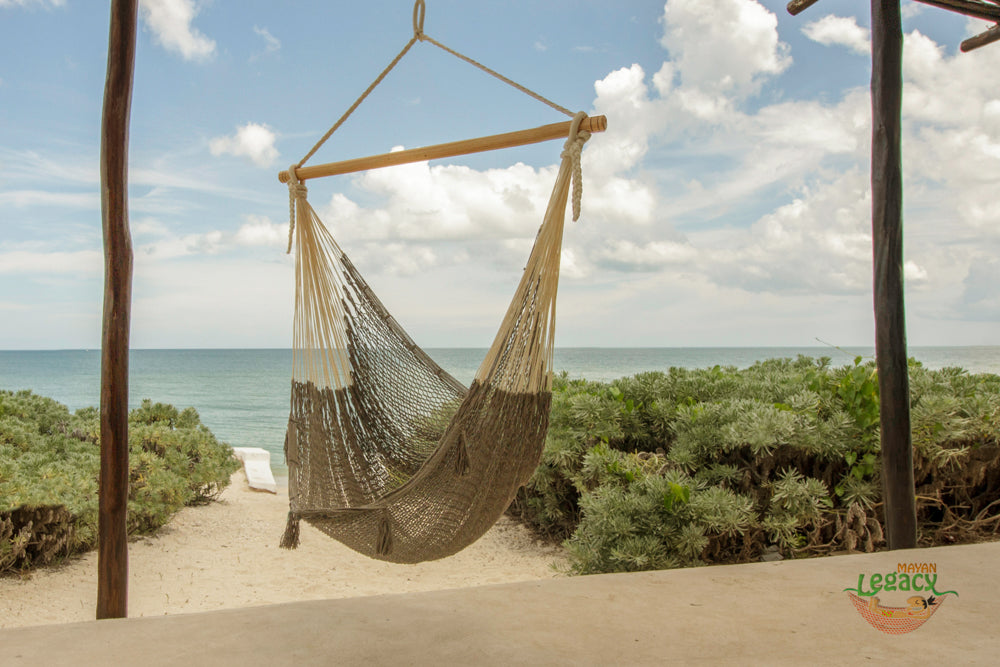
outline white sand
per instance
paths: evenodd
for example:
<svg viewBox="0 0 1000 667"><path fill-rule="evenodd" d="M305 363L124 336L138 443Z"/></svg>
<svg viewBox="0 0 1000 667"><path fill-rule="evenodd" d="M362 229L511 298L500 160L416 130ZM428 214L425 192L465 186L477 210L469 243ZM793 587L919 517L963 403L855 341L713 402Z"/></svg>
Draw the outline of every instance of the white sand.
<svg viewBox="0 0 1000 667"><path fill-rule="evenodd" d="M219 501L203 507L185 508L155 536L129 543L129 617L136 617L244 607L294 601L425 591L550 578L560 576L552 564L565 564L561 548L541 544L523 527L505 517L479 541L453 557L417 565L398 565L371 560L354 552L303 522L299 549L290 552L277 548L287 514L287 491L280 488L278 494L251 491L240 471ZM96 609L97 554L92 552L58 567L41 569L21 578L0 578L0 628L92 620Z"/></svg>

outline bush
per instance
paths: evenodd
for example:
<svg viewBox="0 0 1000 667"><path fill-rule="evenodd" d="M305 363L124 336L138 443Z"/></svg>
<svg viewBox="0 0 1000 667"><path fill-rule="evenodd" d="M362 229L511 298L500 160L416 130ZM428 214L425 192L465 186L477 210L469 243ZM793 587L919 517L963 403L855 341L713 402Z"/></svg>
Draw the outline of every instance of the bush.
<svg viewBox="0 0 1000 667"><path fill-rule="evenodd" d="M87 407L72 415L65 406L27 391L0 391L0 573L46 564L72 553L89 550L96 545L97 533L99 458L99 410ZM130 414L129 430L130 445L128 519L127 527L129 534L154 532L183 506L207 502L219 495L239 465L228 446L218 442L191 407L179 413L173 406L146 401Z"/></svg>
<svg viewBox="0 0 1000 667"><path fill-rule="evenodd" d="M582 573L654 569L714 562L747 562L775 549L787 557L858 549L872 551L883 541L881 500L878 385L874 361L832 368L829 359L801 358L763 361L743 370L721 367L646 373L605 383L556 378L548 438L540 465L510 511L541 533L566 542L572 571ZM971 375L959 369L932 371L910 362L912 421L921 544L956 541L1000 530L1000 376Z"/></svg>

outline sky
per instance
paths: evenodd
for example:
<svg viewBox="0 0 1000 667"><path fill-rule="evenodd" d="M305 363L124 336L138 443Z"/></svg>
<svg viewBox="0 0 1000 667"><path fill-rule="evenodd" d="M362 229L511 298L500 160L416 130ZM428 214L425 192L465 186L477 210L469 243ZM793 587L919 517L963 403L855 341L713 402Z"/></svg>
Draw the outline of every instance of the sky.
<svg viewBox="0 0 1000 667"><path fill-rule="evenodd" d="M823 0L794 18L780 0L426 0L425 33L570 109L608 116L608 132L593 135L584 152L582 217L566 226L558 307L557 346L873 346L874 337L871 264L869 3L858 0ZM135 255L131 339L133 348L286 348L292 343L293 257L286 255L288 197L276 173L300 160L413 35L411 1L141 0L131 117L129 209ZM99 132L107 53L109 4L85 0L0 0L0 349L99 348L103 291L99 166ZM309 200L381 299L420 346L488 347L518 281L552 186L562 144L551 143L309 181ZM959 43L989 26L979 21L904 0L904 229L907 332L910 345L1000 345L1000 104L1000 44L962 55ZM560 122L561 114L426 43L419 43L307 165Z"/></svg>

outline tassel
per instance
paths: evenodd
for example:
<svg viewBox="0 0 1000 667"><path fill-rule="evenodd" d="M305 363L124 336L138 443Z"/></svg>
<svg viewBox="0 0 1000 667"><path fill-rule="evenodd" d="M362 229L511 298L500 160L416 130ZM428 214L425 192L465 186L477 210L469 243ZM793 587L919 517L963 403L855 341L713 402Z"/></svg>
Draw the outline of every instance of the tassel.
<svg viewBox="0 0 1000 667"><path fill-rule="evenodd" d="M390 521L387 514L384 512L379 521L376 545L376 552L378 556L386 557L392 552L392 538Z"/></svg>
<svg viewBox="0 0 1000 667"><path fill-rule="evenodd" d="M455 473L460 476L468 475L470 468L470 464L464 431L460 431L457 446L457 454L455 468Z"/></svg>
<svg viewBox="0 0 1000 667"><path fill-rule="evenodd" d="M286 549L294 549L298 547L300 534L300 518L291 511L288 514L286 528L279 544L280 547Z"/></svg>

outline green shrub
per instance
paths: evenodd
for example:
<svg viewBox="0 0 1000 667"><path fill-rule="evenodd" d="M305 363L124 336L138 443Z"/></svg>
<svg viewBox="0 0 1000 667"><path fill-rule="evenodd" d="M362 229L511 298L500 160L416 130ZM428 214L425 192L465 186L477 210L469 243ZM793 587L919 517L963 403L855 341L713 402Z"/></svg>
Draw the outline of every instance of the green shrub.
<svg viewBox="0 0 1000 667"><path fill-rule="evenodd" d="M787 557L855 548L874 550L882 541L878 382L875 363L857 358L850 366L831 367L829 358L771 359L741 370L729 367L644 373L606 383L556 378L548 438L539 467L510 510L538 531L566 543L575 573L626 571L725 561L740 562L759 558L765 550L778 550ZM960 369L930 371L910 361L911 405L918 506L922 544L956 540L1000 529L1000 376L968 374Z"/></svg>
<svg viewBox="0 0 1000 667"><path fill-rule="evenodd" d="M97 532L100 422L97 408L85 408L72 415L65 406L27 391L0 391L0 573L45 564L71 553L87 550L96 546ZM172 406L146 401L129 415L130 458L127 527L130 534L150 532L165 524L182 506L206 502L218 496L239 466L228 446L217 441L192 408L179 412Z"/></svg>

